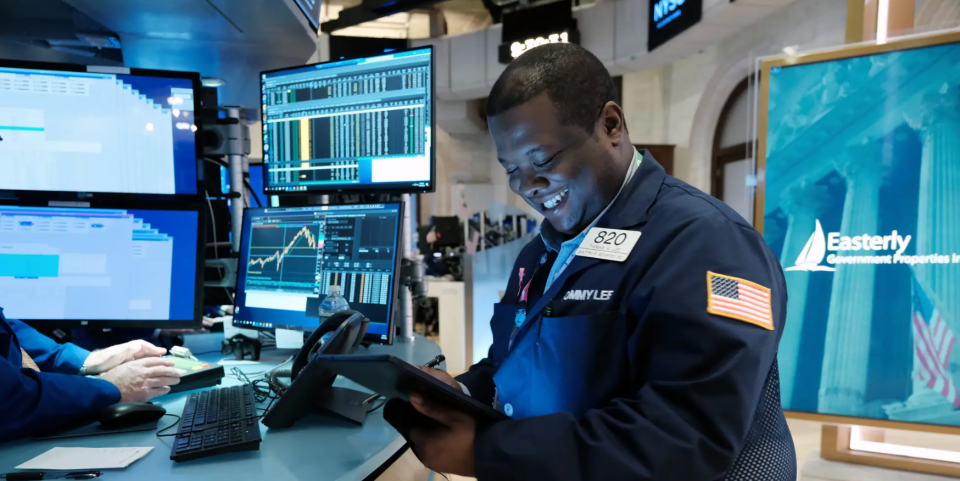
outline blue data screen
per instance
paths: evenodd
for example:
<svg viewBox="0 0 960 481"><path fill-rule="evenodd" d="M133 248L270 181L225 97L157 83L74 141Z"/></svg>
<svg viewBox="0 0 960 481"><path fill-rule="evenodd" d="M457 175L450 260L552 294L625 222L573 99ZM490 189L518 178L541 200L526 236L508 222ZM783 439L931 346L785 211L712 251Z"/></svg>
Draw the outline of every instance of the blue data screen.
<svg viewBox="0 0 960 481"><path fill-rule="evenodd" d="M194 211L127 210L17 207L0 206L0 306L10 318L45 320L192 320L194 315L197 275L198 213Z"/></svg>
<svg viewBox="0 0 960 481"><path fill-rule="evenodd" d="M39 191L145 194L196 194L198 182L194 85L191 79L25 69L0 67L0 189Z"/></svg>

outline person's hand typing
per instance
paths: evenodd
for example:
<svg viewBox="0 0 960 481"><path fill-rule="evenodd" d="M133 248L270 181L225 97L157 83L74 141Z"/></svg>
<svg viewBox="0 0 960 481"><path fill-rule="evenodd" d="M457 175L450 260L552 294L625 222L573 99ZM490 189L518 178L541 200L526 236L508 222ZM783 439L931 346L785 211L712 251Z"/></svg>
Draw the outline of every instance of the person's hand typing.
<svg viewBox="0 0 960 481"><path fill-rule="evenodd" d="M136 360L122 364L102 374L99 378L114 384L121 392L121 402L143 402L170 392L170 386L178 384L180 380L180 373L174 366L172 361L154 357Z"/></svg>
<svg viewBox="0 0 960 481"><path fill-rule="evenodd" d="M166 349L160 348L142 340L136 340L114 346L105 349L92 352L85 362L84 366L87 374L94 375L104 373L116 367L128 362L145 358L158 357L167 353Z"/></svg>

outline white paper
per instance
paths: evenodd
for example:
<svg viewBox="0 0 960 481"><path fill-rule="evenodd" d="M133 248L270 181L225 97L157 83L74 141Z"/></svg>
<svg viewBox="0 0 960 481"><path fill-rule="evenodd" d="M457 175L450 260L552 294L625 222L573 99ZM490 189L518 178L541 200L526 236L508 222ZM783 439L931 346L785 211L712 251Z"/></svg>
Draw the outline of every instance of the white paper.
<svg viewBox="0 0 960 481"><path fill-rule="evenodd" d="M576 252L576 256L588 257L619 262L625 262L641 235L639 231L624 230L594 227L590 230Z"/></svg>
<svg viewBox="0 0 960 481"><path fill-rule="evenodd" d="M150 447L116 448L63 448L57 447L50 450L16 467L16 469L31 470L84 470L117 469L124 468L147 455L154 448Z"/></svg>

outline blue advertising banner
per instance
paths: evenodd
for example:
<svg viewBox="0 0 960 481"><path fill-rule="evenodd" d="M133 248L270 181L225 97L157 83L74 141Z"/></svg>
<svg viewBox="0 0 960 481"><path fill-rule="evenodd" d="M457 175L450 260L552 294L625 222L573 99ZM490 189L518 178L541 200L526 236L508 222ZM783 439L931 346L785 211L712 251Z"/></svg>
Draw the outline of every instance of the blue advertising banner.
<svg viewBox="0 0 960 481"><path fill-rule="evenodd" d="M785 410L906 422L960 426L960 355L955 344L960 328L960 35L955 33L876 46L858 46L825 53L764 61L761 76L757 225L762 227L765 239L781 259L788 290L787 318L778 356L782 386L782 403Z"/></svg>

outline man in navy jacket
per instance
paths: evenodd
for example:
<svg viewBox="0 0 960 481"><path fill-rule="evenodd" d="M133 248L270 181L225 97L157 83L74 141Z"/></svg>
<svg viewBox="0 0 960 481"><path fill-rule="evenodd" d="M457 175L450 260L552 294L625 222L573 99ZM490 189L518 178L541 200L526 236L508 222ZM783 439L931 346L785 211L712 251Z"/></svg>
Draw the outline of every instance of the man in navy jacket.
<svg viewBox="0 0 960 481"><path fill-rule="evenodd" d="M172 362L159 358L166 351L143 341L133 341L91 353L72 344L58 344L20 321L5 318L0 307L0 414L0 441L12 440L46 432L85 419L91 418L108 406L120 402L144 401L169 392L169 386L177 384L180 376Z"/></svg>
<svg viewBox="0 0 960 481"><path fill-rule="evenodd" d="M776 353L786 313L786 288L780 264L757 231L727 205L666 174L653 157L633 147L612 80L601 62L586 50L572 44L550 44L531 49L509 65L493 88L487 103L489 128L512 189L545 217L541 232L521 253L491 322L493 342L487 357L456 380L440 370L431 374L513 418L480 429L470 417L415 394L410 401L418 411L440 422L443 428L414 427L407 434L418 457L433 470L477 477L481 481L532 480L750 480L783 481L796 479L796 464L793 443L780 406Z"/></svg>

